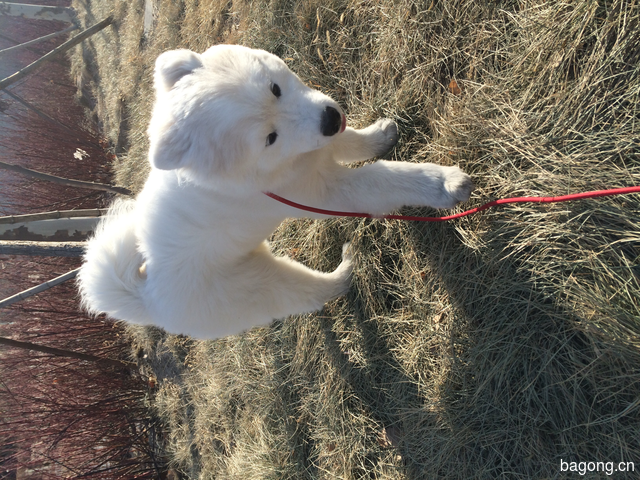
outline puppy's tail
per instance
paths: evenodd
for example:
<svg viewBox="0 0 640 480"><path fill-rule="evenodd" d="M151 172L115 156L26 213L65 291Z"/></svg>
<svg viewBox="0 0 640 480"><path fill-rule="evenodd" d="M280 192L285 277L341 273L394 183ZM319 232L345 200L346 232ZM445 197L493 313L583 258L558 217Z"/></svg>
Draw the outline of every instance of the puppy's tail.
<svg viewBox="0 0 640 480"><path fill-rule="evenodd" d="M135 218L133 214L134 200L117 200L110 208L107 214L98 225L94 235L88 242L84 257L84 262L79 272L77 281L81 297L81 306L91 314L107 313L111 318L138 323L149 323L148 314L143 302L141 292L144 282L143 258L138 250L135 232Z"/></svg>

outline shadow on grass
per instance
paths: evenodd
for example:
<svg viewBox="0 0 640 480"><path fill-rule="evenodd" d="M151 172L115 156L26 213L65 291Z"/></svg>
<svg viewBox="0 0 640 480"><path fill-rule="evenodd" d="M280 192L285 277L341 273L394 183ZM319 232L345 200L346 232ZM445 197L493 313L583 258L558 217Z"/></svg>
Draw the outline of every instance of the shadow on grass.
<svg viewBox="0 0 640 480"><path fill-rule="evenodd" d="M435 281L444 286L453 312L444 327L440 327L441 347L432 353L445 356L446 374L436 379L437 387L426 388L420 371L408 371L405 363L398 360L400 344L385 323L385 318L407 317L420 322L420 311L410 311L400 275L402 258L392 259L394 273L378 290L378 301L387 311L369 307L357 292L348 295L345 309L353 314L351 327L360 330L365 367L354 367L342 345L340 335L327 324L325 329L329 355L371 418L398 437L367 453L372 473L386 448L395 448L401 456L407 478L495 478L504 474L519 478L561 477L560 461L640 461L637 422L639 383L633 367L635 357L627 355L615 332L605 336L581 309L568 306L561 292L508 256L512 238L502 238L498 243L504 251L477 253L463 244L453 224L425 225L409 224L404 227ZM365 313L376 310L378 318L372 318ZM428 398L426 392L435 392L438 398ZM435 328L434 318L423 318ZM424 371L426 378L436 373Z"/></svg>

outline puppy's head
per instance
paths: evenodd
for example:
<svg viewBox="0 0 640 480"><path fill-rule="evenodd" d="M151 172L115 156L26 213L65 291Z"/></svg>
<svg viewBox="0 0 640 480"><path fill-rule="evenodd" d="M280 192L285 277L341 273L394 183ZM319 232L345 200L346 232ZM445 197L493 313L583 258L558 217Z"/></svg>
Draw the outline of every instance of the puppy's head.
<svg viewBox="0 0 640 480"><path fill-rule="evenodd" d="M181 169L200 182L238 180L250 181L254 178L262 177L287 166L302 154L324 147L345 129L346 119L340 107L327 96L306 86L279 58L266 52L238 46L218 45L199 55L188 50L176 50L163 53L157 59L154 78L157 98L148 132L150 140L150 160L155 169Z"/></svg>

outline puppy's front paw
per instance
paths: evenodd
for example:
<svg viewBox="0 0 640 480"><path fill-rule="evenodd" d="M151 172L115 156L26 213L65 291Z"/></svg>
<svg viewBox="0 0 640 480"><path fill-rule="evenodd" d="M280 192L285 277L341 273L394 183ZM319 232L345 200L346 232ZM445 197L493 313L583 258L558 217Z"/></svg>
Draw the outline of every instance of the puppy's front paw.
<svg viewBox="0 0 640 480"><path fill-rule="evenodd" d="M388 152L397 142L399 138L398 130L397 126L393 120L387 118L379 119L379 120L368 128L373 130L372 133L372 145L374 148L375 156L380 156Z"/></svg>
<svg viewBox="0 0 640 480"><path fill-rule="evenodd" d="M444 188L451 201L451 207L460 202L467 201L474 187L471 177L455 166L453 167L444 167L445 169Z"/></svg>

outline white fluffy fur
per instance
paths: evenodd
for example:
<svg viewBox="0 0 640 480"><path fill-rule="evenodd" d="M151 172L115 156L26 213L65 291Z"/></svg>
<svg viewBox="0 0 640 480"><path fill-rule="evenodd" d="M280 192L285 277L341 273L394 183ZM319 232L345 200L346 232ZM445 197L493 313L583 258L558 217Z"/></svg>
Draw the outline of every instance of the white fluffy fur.
<svg viewBox="0 0 640 480"><path fill-rule="evenodd" d="M353 169L340 164L368 159L387 151L397 140L397 127L387 118L359 131L345 126L344 113L333 100L303 84L280 59L266 52L237 46L218 45L201 54L185 50L168 51L158 58L154 77L157 97L149 129L151 174L137 199L116 202L88 245L78 282L84 306L92 313L106 312L111 317L136 323L156 324L170 331L208 339L234 334L288 315L316 310L348 289L352 261L344 248L342 263L331 273L316 272L286 257L273 257L265 240L286 217L315 217L266 197L262 192L271 191L290 200L324 209L368 212L379 216L406 205L447 208L467 199L473 187L469 177L456 167L400 162L381 161ZM322 135L320 119L327 106L337 110L343 123L338 134ZM275 131L277 140L269 146L268 136Z"/></svg>

